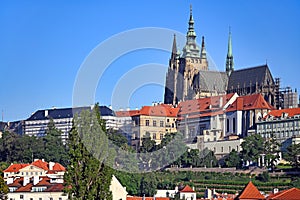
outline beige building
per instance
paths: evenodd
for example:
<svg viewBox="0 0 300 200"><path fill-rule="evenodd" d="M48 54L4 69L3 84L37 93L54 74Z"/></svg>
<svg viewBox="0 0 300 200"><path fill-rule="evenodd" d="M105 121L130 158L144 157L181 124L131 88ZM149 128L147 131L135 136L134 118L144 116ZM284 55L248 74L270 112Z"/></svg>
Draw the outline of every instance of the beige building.
<svg viewBox="0 0 300 200"><path fill-rule="evenodd" d="M169 105L163 104L158 104L153 106L144 106L136 113L132 116L133 124L134 124L132 129L133 133L132 138L133 142L133 146L137 146L141 145L142 139L148 132L151 138L158 144L160 143L166 133L170 133L177 132L176 123L178 108L175 108Z"/></svg>
<svg viewBox="0 0 300 200"><path fill-rule="evenodd" d="M110 188L111 193L112 191L112 198L113 196L112 200L126 200L127 194L128 194L125 187L123 187L117 178L113 175L112 178Z"/></svg>

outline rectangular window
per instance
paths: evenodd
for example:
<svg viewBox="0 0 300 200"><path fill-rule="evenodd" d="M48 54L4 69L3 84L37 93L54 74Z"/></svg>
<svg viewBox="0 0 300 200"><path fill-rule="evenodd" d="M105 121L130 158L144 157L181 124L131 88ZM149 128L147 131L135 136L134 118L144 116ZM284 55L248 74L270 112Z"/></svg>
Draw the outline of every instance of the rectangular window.
<svg viewBox="0 0 300 200"><path fill-rule="evenodd" d="M229 132L229 119L227 119L226 128L227 128L227 132Z"/></svg>
<svg viewBox="0 0 300 200"><path fill-rule="evenodd" d="M149 120L146 120L145 123L146 126L149 126Z"/></svg>
<svg viewBox="0 0 300 200"><path fill-rule="evenodd" d="M169 122L169 119L167 119L167 122Z"/></svg>
<svg viewBox="0 0 300 200"><path fill-rule="evenodd" d="M162 121L160 121L160 127L163 127L164 126L164 122Z"/></svg>
<svg viewBox="0 0 300 200"><path fill-rule="evenodd" d="M153 133L153 139L156 140L156 133Z"/></svg>
<svg viewBox="0 0 300 200"><path fill-rule="evenodd" d="M223 146L222 148L221 146L221 152L225 151L224 150Z"/></svg>
<svg viewBox="0 0 300 200"><path fill-rule="evenodd" d="M20 195L20 199L23 199L25 197L22 195Z"/></svg>
<svg viewBox="0 0 300 200"><path fill-rule="evenodd" d="M156 127L156 120L153 120L153 126Z"/></svg>
<svg viewBox="0 0 300 200"><path fill-rule="evenodd" d="M236 121L234 117L233 119L233 131L235 134L236 130Z"/></svg>
<svg viewBox="0 0 300 200"><path fill-rule="evenodd" d="M164 135L161 133L160 136L160 140L162 140Z"/></svg>

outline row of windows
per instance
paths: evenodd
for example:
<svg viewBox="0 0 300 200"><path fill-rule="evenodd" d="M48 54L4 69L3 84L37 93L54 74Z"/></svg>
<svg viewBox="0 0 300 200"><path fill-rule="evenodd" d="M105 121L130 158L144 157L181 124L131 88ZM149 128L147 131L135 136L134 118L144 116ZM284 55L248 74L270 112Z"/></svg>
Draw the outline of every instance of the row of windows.
<svg viewBox="0 0 300 200"><path fill-rule="evenodd" d="M20 195L20 199L23 200L24 199L24 195ZM45 199L47 200L53 200L53 198L51 197L47 198ZM38 200L43 200L43 198L38 198ZM59 197L59 200L62 200L62 197ZM30 200L34 200L34 198L30 198ZM10 200L15 200L12 198L10 198Z"/></svg>
<svg viewBox="0 0 300 200"><path fill-rule="evenodd" d="M145 120L145 126L150 126L150 120ZM152 126L156 127L157 125L157 124L156 120L153 120L152 125ZM160 121L160 127L164 127L164 121Z"/></svg>

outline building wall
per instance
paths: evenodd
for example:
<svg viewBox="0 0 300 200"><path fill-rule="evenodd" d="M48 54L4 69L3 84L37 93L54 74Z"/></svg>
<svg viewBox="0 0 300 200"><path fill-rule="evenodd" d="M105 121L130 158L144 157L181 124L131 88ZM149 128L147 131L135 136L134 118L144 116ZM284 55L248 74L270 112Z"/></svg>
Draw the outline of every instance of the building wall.
<svg viewBox="0 0 300 200"><path fill-rule="evenodd" d="M226 135L234 134L239 135L243 134L242 133L242 111L238 111L234 112L228 112L226 113L225 130Z"/></svg>
<svg viewBox="0 0 300 200"><path fill-rule="evenodd" d="M239 152L243 149L241 149L241 144L243 141L243 139L240 139L236 140L225 140L213 142L205 142L203 147L208 149L214 152L214 154L218 157L222 157L230 153L233 149Z"/></svg>
<svg viewBox="0 0 300 200"><path fill-rule="evenodd" d="M126 200L127 192L125 187L123 187L116 177L115 178L114 174L111 181L110 190L112 193L112 200Z"/></svg>
<svg viewBox="0 0 300 200"><path fill-rule="evenodd" d="M195 200L196 198L196 193L192 192L186 193L188 192L180 192L180 199L187 200Z"/></svg>
<svg viewBox="0 0 300 200"><path fill-rule="evenodd" d="M68 198L68 196L62 192L9 192L8 195L8 200L67 200ZM22 197L24 198L21 198Z"/></svg>

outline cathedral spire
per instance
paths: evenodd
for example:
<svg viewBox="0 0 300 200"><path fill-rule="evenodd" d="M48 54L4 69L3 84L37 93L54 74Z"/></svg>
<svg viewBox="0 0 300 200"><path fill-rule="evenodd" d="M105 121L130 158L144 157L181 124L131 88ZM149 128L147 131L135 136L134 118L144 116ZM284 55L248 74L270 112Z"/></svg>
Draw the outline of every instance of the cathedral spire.
<svg viewBox="0 0 300 200"><path fill-rule="evenodd" d="M231 73L233 70L234 72L234 64L232 50L232 42L231 33L231 29L229 26L229 31L228 44L228 48L226 60L226 72L229 77Z"/></svg>
<svg viewBox="0 0 300 200"><path fill-rule="evenodd" d="M194 21L192 11L192 6L190 6L190 15L188 25L188 29L186 37L186 44L183 49L183 53L182 56L185 57L200 58L200 49L196 42L196 35L194 27Z"/></svg>
<svg viewBox="0 0 300 200"><path fill-rule="evenodd" d="M176 36L176 35L175 33L174 36L173 41L172 52L171 59L172 59L176 58L177 52Z"/></svg>
<svg viewBox="0 0 300 200"><path fill-rule="evenodd" d="M201 51L201 59L206 59L207 57L206 56L206 52L205 45L204 36L202 36L202 40Z"/></svg>

